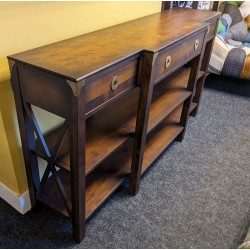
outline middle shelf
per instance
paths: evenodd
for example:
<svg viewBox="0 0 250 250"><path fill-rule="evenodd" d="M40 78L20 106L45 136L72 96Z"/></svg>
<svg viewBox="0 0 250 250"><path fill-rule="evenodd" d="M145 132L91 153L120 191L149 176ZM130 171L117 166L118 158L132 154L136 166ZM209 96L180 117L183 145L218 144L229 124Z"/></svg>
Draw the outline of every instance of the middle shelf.
<svg viewBox="0 0 250 250"><path fill-rule="evenodd" d="M132 91L115 102L109 105L95 115L92 116L86 120L86 158L85 171L86 175L90 174L95 168L128 140L135 131L136 116L139 94L139 88L137 88ZM191 92L186 90L190 69L186 67L183 67L156 85L154 89L148 125L148 133L152 131L157 126L191 95ZM57 158L56 165L70 171L70 165L69 142L68 136L66 136ZM45 135L45 140L50 150L52 150L58 137L60 131L60 127ZM42 144L41 146L37 140L37 147L34 153L45 160L47 159L42 150ZM192 110L196 104L192 104L191 106Z"/></svg>
<svg viewBox="0 0 250 250"><path fill-rule="evenodd" d="M85 219L88 219L100 206L120 185L123 182L130 172L133 141L131 137L125 144L108 158L102 162L100 166L94 170L86 177L85 208ZM178 135L184 128L178 125L181 113L181 104L177 109L148 135L147 138L142 169L143 174L152 163ZM37 199L58 211L66 216L69 216L63 202L57 189L57 187L51 175L47 181L42 192L37 197ZM59 169L58 174L64 186L65 191L71 204L71 191L70 172L63 169Z"/></svg>

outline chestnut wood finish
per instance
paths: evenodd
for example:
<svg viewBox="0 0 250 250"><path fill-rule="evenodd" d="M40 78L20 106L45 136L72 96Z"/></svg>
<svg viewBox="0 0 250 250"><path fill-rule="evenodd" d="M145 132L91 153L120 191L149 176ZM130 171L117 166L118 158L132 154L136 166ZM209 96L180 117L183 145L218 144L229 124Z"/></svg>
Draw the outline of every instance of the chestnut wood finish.
<svg viewBox="0 0 250 250"><path fill-rule="evenodd" d="M11 85L13 90L15 101L17 115L20 132L21 140L23 148L23 154L25 165L28 184L31 203L31 206L34 207L37 205L35 194L37 188L39 184L39 174L37 158L31 155L31 150L35 149L36 145L35 143L35 139L31 123L26 114L24 108L22 98L20 91L20 83L18 77L18 71L16 66L10 63L11 79Z"/></svg>
<svg viewBox="0 0 250 250"><path fill-rule="evenodd" d="M101 71L108 68L112 65L114 65L133 55L137 54L145 50L155 52L172 44L205 27L198 21L192 21L191 18L187 26L186 18L183 16L182 11L173 11L165 11L137 19L83 35L48 45L10 56L8 58L43 70L62 77L72 81L77 82L84 79L86 84L91 81L92 77L96 77L98 72L102 75ZM186 17L192 14L186 13Z"/></svg>
<svg viewBox="0 0 250 250"><path fill-rule="evenodd" d="M43 203L72 219L74 237L79 243L85 236L85 222L108 197L119 187L126 177L130 176L130 192L135 195L139 189L141 176L157 157L175 140L182 140L186 129L189 114L196 111L205 76L206 66L201 67L202 54L209 55L211 46L206 46L208 23L193 20L192 15L196 14L208 20L218 17L214 12L201 14L197 11L166 10L162 12L70 39L14 55L8 57L21 137L32 206L39 202ZM43 135L32 109L34 105L63 118L65 123ZM37 156L48 162L43 176L39 176L38 171Z"/></svg>
<svg viewBox="0 0 250 250"><path fill-rule="evenodd" d="M217 26L218 19L217 21L217 19L213 19L215 20L211 20L209 23L211 24L208 26L208 29L207 40L209 40L213 38L216 32Z"/></svg>
<svg viewBox="0 0 250 250"><path fill-rule="evenodd" d="M195 57L195 55L200 54L202 47L204 36L204 34L199 32L199 33L193 35L161 51L159 55L159 59L157 60L156 65L157 70L156 73L155 82L157 82L165 77L175 70L181 65L185 64L186 63L191 59Z"/></svg>
<svg viewBox="0 0 250 250"><path fill-rule="evenodd" d="M212 7L213 11L205 10L197 10L184 9L180 8L172 9L173 7L172 1L162 1L162 11L168 10L179 11L183 13L188 12L191 14L186 18L189 18L189 20L195 21L202 21L209 24L206 39L205 49L202 56L202 63L201 70L205 73L204 75L200 74L198 77L197 81L197 85L192 102L194 103L193 106L193 110L190 114L190 115L195 117L197 115L200 102L206 77L209 62L211 55L213 45L219 20L220 14L220 12L215 12L217 11L219 2L218 1L214 1ZM192 9L197 9L199 5L192 5Z"/></svg>
<svg viewBox="0 0 250 250"><path fill-rule="evenodd" d="M135 132L136 114L137 106L139 98L139 88L137 88L116 101L116 105L110 105L103 109L91 118L86 120L86 164L85 173L87 175L113 152L118 148L123 145L128 138ZM158 124L180 104L184 102L191 94L191 92L186 90L190 69L189 67L182 67L166 79L165 79L155 86L150 113L148 125L148 132L155 128ZM57 156L56 165L70 171L70 157L68 137L65 137L64 141ZM59 127L44 136L50 150L52 149L56 142L62 127ZM39 141L37 141L37 148L35 149L35 153L47 161L47 158L43 151L43 147ZM160 108L165 106L165 109Z"/></svg>
<svg viewBox="0 0 250 250"><path fill-rule="evenodd" d="M152 97L153 92L154 82L156 71L155 62L158 61L158 53L150 53L146 52L142 54L141 60L139 82L141 89L139 98L139 102L137 116L135 133L134 142L134 148L132 156L132 161L130 179L130 184L129 191L134 195L138 192L141 174L141 170L145 145L147 128Z"/></svg>
<svg viewBox="0 0 250 250"><path fill-rule="evenodd" d="M130 138L123 147L118 150L110 157L101 164L100 167L95 170L89 175L87 176L86 183L86 207L85 218L88 219L91 215L125 179L130 172L132 155L132 141ZM181 107L177 107L179 108L155 130L149 134L145 148L145 153L143 161L142 173L144 173L146 170L159 155L159 149L161 154L167 146L175 139L178 134L182 131L183 127L178 125L178 120L180 117ZM46 183L44 192L37 198L42 202L55 209L67 217L69 216L65 207L60 198L55 184L51 177L50 177ZM71 200L70 187L70 173L62 169L58 172L65 186L65 190ZM164 137L160 135L162 131L165 131ZM162 139L159 141L158 137ZM154 137L154 135L158 136Z"/></svg>

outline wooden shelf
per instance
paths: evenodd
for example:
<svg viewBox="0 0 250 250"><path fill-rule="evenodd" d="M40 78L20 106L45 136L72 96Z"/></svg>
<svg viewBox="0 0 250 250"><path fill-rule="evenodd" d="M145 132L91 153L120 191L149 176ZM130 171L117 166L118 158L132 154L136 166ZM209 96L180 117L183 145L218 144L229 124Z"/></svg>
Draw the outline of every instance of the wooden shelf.
<svg viewBox="0 0 250 250"><path fill-rule="evenodd" d="M145 151L144 152L144 156L142 168L142 174L146 171L151 164L156 160L159 155L163 153L166 148L175 140L178 135L182 132L183 128L179 125L178 124L180 120L181 111L182 109L182 105L176 109L176 111L171 114L171 116L166 119L155 129L148 135L147 135Z"/></svg>
<svg viewBox="0 0 250 250"><path fill-rule="evenodd" d="M149 133L165 119L169 115L182 103L192 94L191 92L186 90L187 85L190 71L190 68L183 67L178 70L167 78L162 81L155 86L152 101L149 118L148 127L147 133Z"/></svg>
<svg viewBox="0 0 250 250"><path fill-rule="evenodd" d="M119 149L108 158L97 168L86 177L86 202L85 219L88 219L100 206L120 185L123 182L130 172L131 163L132 145L133 142L131 138ZM178 123L180 118L181 106L180 106L152 132L148 135L143 163L142 174L152 163L177 136L183 129ZM56 185L52 177L49 177L42 192L37 198L41 202L49 206L68 217L68 213L64 206L64 204L57 189ZM70 172L69 172L61 168L58 172L66 192L69 201L71 201L70 182Z"/></svg>
<svg viewBox="0 0 250 250"><path fill-rule="evenodd" d="M205 72L200 70L198 76L197 80L198 80L203 77L206 73Z"/></svg>
<svg viewBox="0 0 250 250"><path fill-rule="evenodd" d="M93 213L119 186L125 179L129 172L130 164L127 159L132 157L126 157L130 154L129 150L128 145L131 145L130 140L129 140L126 145L113 154L110 158L102 163L102 165L100 168L96 168L92 173L87 176L86 181L86 185L85 200L86 202L85 219L88 219ZM37 198L41 202L51 207L64 215L68 217L69 215L66 209L55 184L54 180L50 176L48 179L42 192ZM71 197L70 172L69 172L61 168L58 172L60 178L63 184L69 201L71 201Z"/></svg>
<svg viewBox="0 0 250 250"><path fill-rule="evenodd" d="M87 175L92 171L111 154L126 142L135 129L137 106L139 95L139 89L135 89L115 102L117 103L109 105L95 115L94 115L87 119L86 124L86 163L85 170ZM157 84L154 88L154 93L150 113L148 129L148 133L151 131L174 110L190 96L191 92L186 90L190 68L183 67L164 80ZM70 171L69 141L67 135L58 155L56 162L56 165ZM60 128L59 128L45 135L45 139L50 149L54 146L59 134ZM38 143L35 153L40 157L46 159L40 144Z"/></svg>
<svg viewBox="0 0 250 250"><path fill-rule="evenodd" d="M190 106L189 113L190 113L197 107L197 103L193 102L192 102Z"/></svg>
<svg viewBox="0 0 250 250"><path fill-rule="evenodd" d="M102 110L86 120L86 160L85 171L87 176L92 171L111 154L126 142L126 141L135 130L135 120L137 104L139 96L139 89L136 89L117 100L115 104L109 105ZM56 161L56 165L70 171L69 139L67 135L59 153ZM45 139L50 148L54 146L59 133L60 128L59 128L45 135ZM39 143L35 152L40 158L46 158ZM129 99L129 106L128 104Z"/></svg>

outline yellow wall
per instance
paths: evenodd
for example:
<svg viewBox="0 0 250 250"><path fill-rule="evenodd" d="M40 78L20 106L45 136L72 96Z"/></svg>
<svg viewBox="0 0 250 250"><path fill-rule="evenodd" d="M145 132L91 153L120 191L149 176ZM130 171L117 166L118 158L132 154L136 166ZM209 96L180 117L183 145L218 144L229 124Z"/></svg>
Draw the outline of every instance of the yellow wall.
<svg viewBox="0 0 250 250"><path fill-rule="evenodd" d="M12 166L12 161L8 144L6 135L4 129L1 112L0 113L0 159L1 166L0 169L0 181L9 186L13 191L17 192L18 190L17 178L16 177L15 172ZM1 178L4 177L3 179ZM7 168L7 172L6 170Z"/></svg>
<svg viewBox="0 0 250 250"><path fill-rule="evenodd" d="M22 155L18 128L13 97L10 86L9 79L9 71L6 56L12 54L68 38L72 37L116 24L160 11L161 1L157 2L0 2L0 103L0 132L0 138L1 142L0 147L0 181L2 181L15 191L22 193L27 190L27 186ZM42 125L43 131L58 123L59 119L47 119L48 115L36 109L39 119L43 120Z"/></svg>

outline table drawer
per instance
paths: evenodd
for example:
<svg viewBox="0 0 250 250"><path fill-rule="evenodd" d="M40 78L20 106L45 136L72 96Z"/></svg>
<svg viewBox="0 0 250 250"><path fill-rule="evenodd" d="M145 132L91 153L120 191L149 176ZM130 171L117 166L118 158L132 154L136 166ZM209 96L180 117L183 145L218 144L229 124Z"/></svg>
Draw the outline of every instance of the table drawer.
<svg viewBox="0 0 250 250"><path fill-rule="evenodd" d="M191 60L195 55L199 54L202 48L203 43L205 35L205 29L200 32L192 35L184 39L176 44L171 45L171 46L164 49L160 52L158 57L156 61L156 70L155 81L157 81L164 77L170 73L175 69L187 62L190 58Z"/></svg>
<svg viewBox="0 0 250 250"><path fill-rule="evenodd" d="M213 20L210 20L212 21L207 23L210 23L208 27L208 31L206 39L209 39L215 35L217 24L217 19Z"/></svg>
<svg viewBox="0 0 250 250"><path fill-rule="evenodd" d="M137 76L138 64L139 59L137 58L131 61L124 61L113 66L105 70L101 74L97 77L99 78L87 83L85 87L86 99L86 113L90 112L100 106L117 96L128 89L129 89L136 85Z"/></svg>

